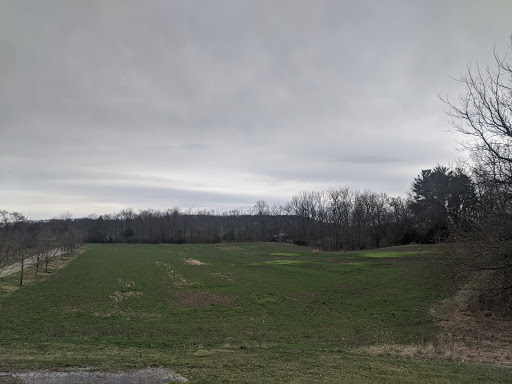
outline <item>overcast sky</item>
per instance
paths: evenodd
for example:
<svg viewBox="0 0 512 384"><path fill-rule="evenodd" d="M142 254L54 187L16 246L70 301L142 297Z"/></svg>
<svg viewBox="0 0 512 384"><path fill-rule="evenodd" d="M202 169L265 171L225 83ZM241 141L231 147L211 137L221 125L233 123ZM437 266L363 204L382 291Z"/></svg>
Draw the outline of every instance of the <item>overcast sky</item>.
<svg viewBox="0 0 512 384"><path fill-rule="evenodd" d="M494 45L502 54L509 52L512 29L512 0L394 0L386 1L254 0L82 1L0 0L0 209L22 212L32 219L51 218L69 210L75 217L116 212L126 207L165 209L171 207L223 210L251 207L258 200L286 203L296 192L343 186L405 196L416 174L439 163L448 165L459 157L438 93L456 98L462 89L452 78L464 73L469 63L491 63Z"/></svg>

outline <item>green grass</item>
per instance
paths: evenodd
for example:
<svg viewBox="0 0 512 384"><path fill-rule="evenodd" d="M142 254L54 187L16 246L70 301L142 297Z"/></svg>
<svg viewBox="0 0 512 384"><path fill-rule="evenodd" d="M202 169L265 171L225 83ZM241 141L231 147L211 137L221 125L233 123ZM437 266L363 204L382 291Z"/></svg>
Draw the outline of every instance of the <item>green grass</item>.
<svg viewBox="0 0 512 384"><path fill-rule="evenodd" d="M453 292L453 276L444 256L434 248L396 248L375 252L329 253L313 252L306 248L274 243L248 243L232 245L92 245L66 268L39 283L14 292L0 292L0 365L1 369L50 368L69 366L91 366L106 370L159 366L170 367L195 382L295 382L300 383L323 382L506 382L512 379L511 370L478 364L377 357L354 351L359 347L378 344L412 344L434 335L439 331L428 311L431 306ZM195 266L190 259L203 263Z"/></svg>
<svg viewBox="0 0 512 384"><path fill-rule="evenodd" d="M300 256L300 254L299 253L291 252L272 252L271 255L276 256L290 256L288 257Z"/></svg>

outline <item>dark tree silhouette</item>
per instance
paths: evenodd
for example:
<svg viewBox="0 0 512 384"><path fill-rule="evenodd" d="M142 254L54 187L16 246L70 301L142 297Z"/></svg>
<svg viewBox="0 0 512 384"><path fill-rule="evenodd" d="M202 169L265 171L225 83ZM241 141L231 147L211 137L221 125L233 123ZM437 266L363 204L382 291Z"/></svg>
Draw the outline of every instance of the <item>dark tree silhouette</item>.
<svg viewBox="0 0 512 384"><path fill-rule="evenodd" d="M415 178L412 187L412 191L414 202L412 205L412 209L415 214L419 233L423 241L432 242L444 237L448 236L450 226L460 223L472 210L476 202L475 188L469 176L459 169L453 171L446 167L438 165L432 169L423 170L419 176Z"/></svg>

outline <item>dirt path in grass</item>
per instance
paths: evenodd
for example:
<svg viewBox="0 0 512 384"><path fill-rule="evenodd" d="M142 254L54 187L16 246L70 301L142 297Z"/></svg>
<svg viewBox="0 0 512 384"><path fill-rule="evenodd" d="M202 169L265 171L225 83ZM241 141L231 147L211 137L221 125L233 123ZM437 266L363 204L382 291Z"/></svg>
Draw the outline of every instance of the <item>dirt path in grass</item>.
<svg viewBox="0 0 512 384"><path fill-rule="evenodd" d="M0 372L0 382L12 384L143 384L166 384L172 382L178 383L189 382L186 378L168 369L160 368L148 368L136 371L122 372L96 372L88 369L73 368L65 370L53 371L44 370L36 371L28 371L12 373Z"/></svg>
<svg viewBox="0 0 512 384"><path fill-rule="evenodd" d="M0 270L0 278L10 275L17 272L21 271L21 261L12 264L5 267ZM24 269L36 264L38 256L42 258L44 257L41 254L27 257L26 257L24 261ZM63 252L60 248L52 251L52 257L60 256ZM42 264L45 260L40 260Z"/></svg>

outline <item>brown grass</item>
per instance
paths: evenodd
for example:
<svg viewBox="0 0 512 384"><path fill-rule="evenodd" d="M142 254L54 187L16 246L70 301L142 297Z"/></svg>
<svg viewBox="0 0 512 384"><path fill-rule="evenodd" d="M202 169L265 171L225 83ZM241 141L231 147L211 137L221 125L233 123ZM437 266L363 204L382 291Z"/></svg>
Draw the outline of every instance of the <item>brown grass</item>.
<svg viewBox="0 0 512 384"><path fill-rule="evenodd" d="M405 345L391 344L377 345L358 348L358 351L374 355L388 355L408 358L425 359L439 359L453 361L468 361L482 363L487 363L499 366L512 366L512 352L510 344L500 343L493 341L485 341L481 340L474 344L467 341L455 341L451 336L445 340L437 341L430 341L418 344Z"/></svg>
<svg viewBox="0 0 512 384"><path fill-rule="evenodd" d="M495 316L491 313L471 309L471 303L474 299L475 292L467 284L452 297L445 300L430 310L441 329L440 333L436 336L415 344L407 345L385 344L358 348L357 351L374 355L387 355L423 359L438 359L458 361L467 361L512 367L512 320Z"/></svg>

